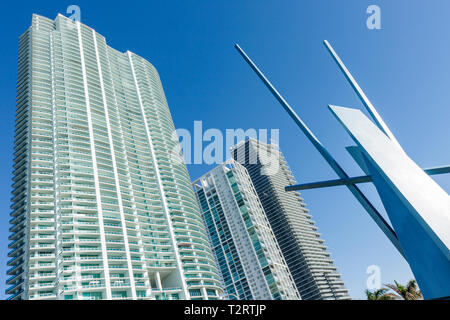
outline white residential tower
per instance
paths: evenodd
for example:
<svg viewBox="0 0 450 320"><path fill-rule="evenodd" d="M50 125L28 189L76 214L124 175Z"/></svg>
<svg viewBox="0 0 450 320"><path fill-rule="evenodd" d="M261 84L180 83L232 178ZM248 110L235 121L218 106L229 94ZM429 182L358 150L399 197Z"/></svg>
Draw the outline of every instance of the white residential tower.
<svg viewBox="0 0 450 320"><path fill-rule="evenodd" d="M246 169L234 160L229 160L224 164L214 169L194 182L194 190L198 200L209 235L210 240L220 271L226 298L244 300L257 299L269 300L273 299L292 300L301 299L282 254Z"/></svg>
<svg viewBox="0 0 450 320"><path fill-rule="evenodd" d="M104 37L89 27L60 15L54 20L33 14L32 24L20 38L17 98L14 174L9 261L7 294L13 299L217 299L222 293L220 279L202 219L185 165L171 155L179 140L173 139L174 125L157 71L148 61L131 52L120 52L108 46Z"/></svg>

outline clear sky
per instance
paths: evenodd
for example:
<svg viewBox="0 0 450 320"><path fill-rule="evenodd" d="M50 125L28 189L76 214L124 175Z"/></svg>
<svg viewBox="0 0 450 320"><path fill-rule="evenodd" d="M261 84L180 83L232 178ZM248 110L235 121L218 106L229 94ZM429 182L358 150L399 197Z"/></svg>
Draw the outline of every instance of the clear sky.
<svg viewBox="0 0 450 320"><path fill-rule="evenodd" d="M105 36L109 45L121 51L129 50L151 61L159 71L176 127L192 130L194 120L203 120L203 129L266 128L280 129L280 146L298 181L303 183L337 177L234 49L234 43L239 43L350 174L362 174L343 147L353 144L349 137L327 109L327 104L362 108L360 102L321 43L325 39L330 41L406 151L420 166L427 167L448 164L450 159L450 37L449 0L419 1L356 0L230 1L207 0L185 1L22 1L5 1L0 12L0 37L2 41L0 53L0 153L0 298L4 296L11 190L18 36L30 25L32 12L54 19L59 12L65 14L68 5L75 4L81 8L81 21ZM379 265L383 284L396 281L405 282L412 277L411 269L345 187L327 189L306 191L302 194L351 295L355 298L363 298L367 280L366 268L371 265ZM369 30L366 26L366 9L371 3L381 7L381 30ZM213 167L205 165L188 165L191 178L195 179ZM435 178L446 191L450 192L450 174ZM380 209L381 205L372 187L364 185L363 189Z"/></svg>

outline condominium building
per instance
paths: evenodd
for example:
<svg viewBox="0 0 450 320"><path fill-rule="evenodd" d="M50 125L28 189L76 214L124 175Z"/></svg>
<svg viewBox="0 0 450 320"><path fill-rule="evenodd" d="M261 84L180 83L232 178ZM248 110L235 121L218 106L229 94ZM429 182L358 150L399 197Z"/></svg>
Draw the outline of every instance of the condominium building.
<svg viewBox="0 0 450 320"><path fill-rule="evenodd" d="M247 170L269 221L302 299L306 300L345 299L351 299L324 243L320 236L303 200L298 192L285 192L285 186L297 184L291 171L278 147L274 144L267 144L251 138L234 146L231 151L233 158L244 166Z"/></svg>
<svg viewBox="0 0 450 320"><path fill-rule="evenodd" d="M157 71L148 61L131 52L120 52L108 46L104 37L89 27L60 15L53 20L34 14L31 25L20 38L17 97L14 173L9 252L7 290L10 299L216 299L223 294L219 274L185 164L172 155L179 141L173 139L174 125Z"/></svg>
<svg viewBox="0 0 450 320"><path fill-rule="evenodd" d="M299 295L291 275L276 240L246 169L234 160L229 160L224 164L214 169L194 182L193 187L198 200L220 272L226 297L230 299L240 299L244 300L259 299L300 299Z"/></svg>

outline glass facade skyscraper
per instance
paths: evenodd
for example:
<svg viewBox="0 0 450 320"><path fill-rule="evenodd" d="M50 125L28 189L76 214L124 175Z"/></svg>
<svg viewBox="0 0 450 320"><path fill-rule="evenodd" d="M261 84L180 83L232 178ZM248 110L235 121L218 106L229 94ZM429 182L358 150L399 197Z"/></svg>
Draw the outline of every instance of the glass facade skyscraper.
<svg viewBox="0 0 450 320"><path fill-rule="evenodd" d="M307 300L336 300L351 299L324 243L320 236L303 200L298 192L285 192L285 186L297 184L283 155L277 145L264 143L251 138L233 147L231 152L234 159L243 165L247 170L272 228L302 299Z"/></svg>
<svg viewBox="0 0 450 320"><path fill-rule="evenodd" d="M214 169L194 182L193 187L198 200L209 235L210 241L214 251L220 271L225 293L230 299L238 299L246 300L255 299L259 300L282 299L301 299L263 209L246 169L234 160L229 160L224 164Z"/></svg>
<svg viewBox="0 0 450 320"><path fill-rule="evenodd" d="M60 15L54 20L33 14L32 24L20 38L17 97L14 173L8 269L7 292L11 299L217 299L222 293L220 278L185 164L172 155L178 143L173 137L174 126L157 71L148 61L131 52L122 53L108 46L104 37L87 26Z"/></svg>

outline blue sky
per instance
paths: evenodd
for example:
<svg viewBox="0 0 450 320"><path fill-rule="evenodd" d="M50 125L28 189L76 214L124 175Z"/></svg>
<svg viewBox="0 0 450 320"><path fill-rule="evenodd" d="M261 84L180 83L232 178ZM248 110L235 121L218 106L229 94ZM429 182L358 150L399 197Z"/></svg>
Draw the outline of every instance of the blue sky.
<svg viewBox="0 0 450 320"><path fill-rule="evenodd" d="M129 1L124 2L98 1L15 1L4 4L0 13L2 46L0 53L0 133L2 138L0 142L0 232L0 298L4 296L12 161L18 36L29 26L32 12L53 18L60 12L64 14L68 5L75 4L81 8L81 21L105 36L109 45L119 50L130 50L148 59L159 71L176 127L192 130L194 120L203 120L203 129L266 128L280 128L280 146L298 181L307 182L337 177L234 49L232 44L239 43L350 174L361 173L343 147L353 143L328 110L326 104L331 104L361 108L361 104L321 43L325 39L330 41L406 151L420 166L427 167L448 164L450 157L450 89L450 18L450 2L445 0L425 1L348 0L344 1L307 0L285 1L212 1ZM302 195L353 298L362 298L368 276L365 271L369 265L379 265L383 283L410 280L412 274L407 264L345 187L304 191ZM366 9L371 3L381 7L382 30L368 30L366 26ZM188 165L191 178L195 179L213 167L205 165ZM435 178L446 191L450 192L450 175L443 175ZM368 185L362 188L380 209L381 205L373 188Z"/></svg>

